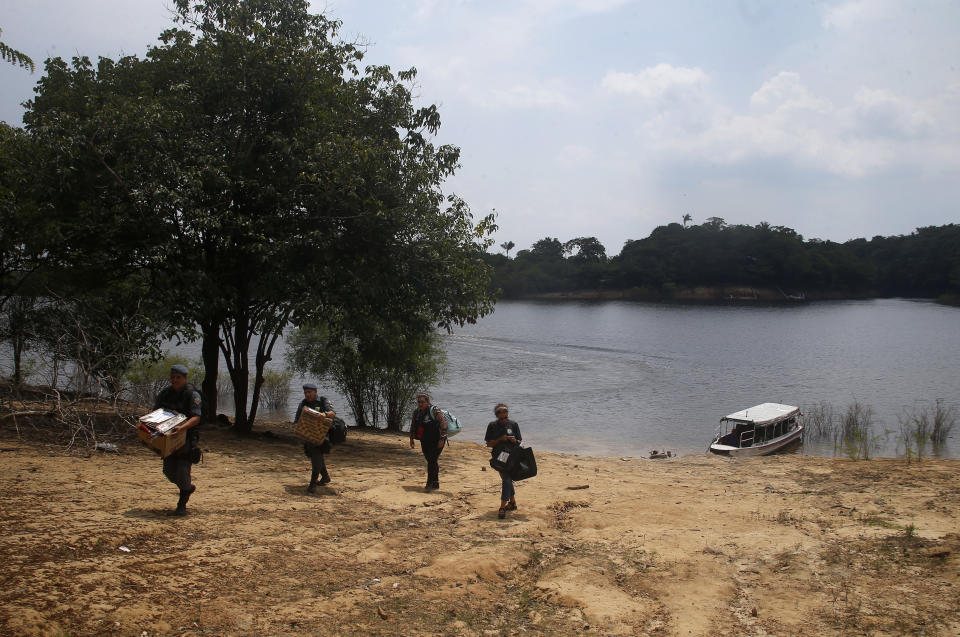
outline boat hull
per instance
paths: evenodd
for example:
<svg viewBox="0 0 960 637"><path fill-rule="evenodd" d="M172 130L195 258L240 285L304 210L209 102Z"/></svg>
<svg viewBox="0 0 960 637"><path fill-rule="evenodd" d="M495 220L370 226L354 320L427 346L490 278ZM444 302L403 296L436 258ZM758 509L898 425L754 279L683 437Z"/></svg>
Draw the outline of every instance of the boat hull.
<svg viewBox="0 0 960 637"><path fill-rule="evenodd" d="M756 445L748 447L736 447L719 443L719 439L714 440L709 449L710 453L735 457L763 456L769 455L793 446L802 441L803 426L799 424L797 428L778 438Z"/></svg>

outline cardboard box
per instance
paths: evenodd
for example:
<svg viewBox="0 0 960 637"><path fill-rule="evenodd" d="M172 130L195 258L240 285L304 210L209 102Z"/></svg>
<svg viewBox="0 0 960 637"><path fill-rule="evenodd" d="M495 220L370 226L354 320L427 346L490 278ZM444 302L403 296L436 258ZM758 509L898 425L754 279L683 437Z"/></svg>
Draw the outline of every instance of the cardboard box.
<svg viewBox="0 0 960 637"><path fill-rule="evenodd" d="M163 458L168 456L183 446L186 440L186 430L181 430L174 434L163 434L155 435L148 427L141 425L138 429L138 437L140 441L157 452Z"/></svg>
<svg viewBox="0 0 960 637"><path fill-rule="evenodd" d="M186 429L171 435L168 431L175 426L187 420L187 416L174 411L166 410L161 408L153 411L141 417L138 424L138 439L165 458L184 445L186 440Z"/></svg>
<svg viewBox="0 0 960 637"><path fill-rule="evenodd" d="M318 445L322 444L333 421L320 412L305 406L301 411L300 417L294 428L294 433L301 438L313 444Z"/></svg>

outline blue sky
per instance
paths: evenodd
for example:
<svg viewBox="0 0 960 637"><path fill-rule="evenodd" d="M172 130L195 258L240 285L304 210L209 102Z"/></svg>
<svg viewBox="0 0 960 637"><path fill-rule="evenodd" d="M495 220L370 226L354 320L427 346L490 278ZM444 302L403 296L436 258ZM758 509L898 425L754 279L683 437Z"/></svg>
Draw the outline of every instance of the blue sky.
<svg viewBox="0 0 960 637"><path fill-rule="evenodd" d="M614 256L626 240L646 237L654 228L690 214L696 224L716 215L729 223L786 225L809 237L835 240L911 233L916 227L960 222L960 3L951 0L906 2L892 0L663 2L619 0L331 0L311 6L343 22L341 36L368 44L366 61L401 68L417 67L419 102L438 104L443 122L437 142L455 144L462 149L462 167L444 188L463 197L478 217L496 209L500 228L495 242L513 241L519 250L544 237L597 237ZM49 56L142 54L170 22L165 0L0 0L0 40L41 62ZM17 125L41 71L35 73L0 64L0 119Z"/></svg>

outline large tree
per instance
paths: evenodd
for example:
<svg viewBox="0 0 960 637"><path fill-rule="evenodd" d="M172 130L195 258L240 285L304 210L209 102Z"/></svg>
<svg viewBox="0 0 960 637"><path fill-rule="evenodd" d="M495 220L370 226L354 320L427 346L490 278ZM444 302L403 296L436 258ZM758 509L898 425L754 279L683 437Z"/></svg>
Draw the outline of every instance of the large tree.
<svg viewBox="0 0 960 637"><path fill-rule="evenodd" d="M166 300L183 329L201 328L206 374L203 393L214 406L218 348L225 357L233 385L238 429L249 430L255 418L262 372L283 329L335 312L360 324L368 316L387 316L419 333L425 319L445 328L491 311L492 299L486 292L489 270L480 257L493 226L491 217L475 224L466 203L443 195L440 186L458 165L458 149L429 143L441 123L435 106L416 108L412 102L413 70L394 75L388 67L360 67L361 51L337 38L338 23L310 14L305 0L177 0L177 27L166 31L145 59L101 60L96 68L81 58L71 66L52 60L25 121L35 134L66 151L56 173L71 202L57 201L84 215L84 222L116 238L116 252L147 271L155 294ZM121 238L111 222L142 229ZM247 396L252 372L253 397Z"/></svg>

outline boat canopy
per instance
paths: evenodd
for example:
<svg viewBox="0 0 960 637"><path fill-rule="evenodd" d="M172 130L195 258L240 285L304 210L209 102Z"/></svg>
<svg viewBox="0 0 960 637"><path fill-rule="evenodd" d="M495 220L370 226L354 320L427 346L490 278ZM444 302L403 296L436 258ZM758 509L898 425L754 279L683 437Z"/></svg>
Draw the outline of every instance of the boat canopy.
<svg viewBox="0 0 960 637"><path fill-rule="evenodd" d="M763 425L790 417L799 414L799 407L774 403L764 403L750 408L733 413L723 418L722 421L731 421L759 425Z"/></svg>

